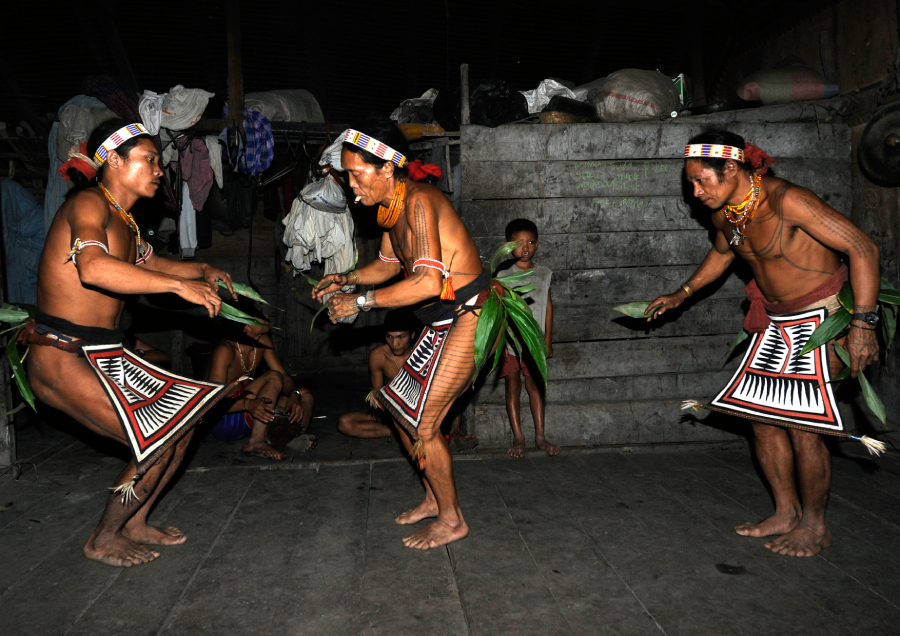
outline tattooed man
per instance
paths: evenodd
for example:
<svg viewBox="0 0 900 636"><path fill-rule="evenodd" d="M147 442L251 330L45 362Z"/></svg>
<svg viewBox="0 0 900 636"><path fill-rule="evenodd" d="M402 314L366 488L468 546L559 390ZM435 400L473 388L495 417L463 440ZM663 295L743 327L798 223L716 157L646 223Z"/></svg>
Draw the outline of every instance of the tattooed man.
<svg viewBox="0 0 900 636"><path fill-rule="evenodd" d="M373 395L378 404L389 411L405 433L399 436L424 473L425 501L396 518L398 524L413 524L428 517L436 517L428 526L402 539L408 547L426 550L466 537L468 532L457 498L450 454L439 427L452 404L472 382L474 371L474 336L479 310L489 291L489 273L483 268L477 247L450 202L436 187L408 179L408 144L400 131L391 121L372 119L346 132L340 161L359 204L379 207L377 221L384 231L378 260L346 275L334 274L324 277L333 284L313 294L317 299L348 284L374 285L384 283L405 271L408 276L393 284L361 295L336 294L328 301L331 320L376 307L416 306L415 315L425 326L414 349L392 381Z"/></svg>
<svg viewBox="0 0 900 636"><path fill-rule="evenodd" d="M696 271L677 293L659 297L650 304L647 313L658 306L649 320L681 305L691 294L720 278L737 255L747 261L755 277L746 289L752 305L744 324L747 332L761 334L786 315L794 318L817 308L821 318L839 307L835 296L849 276L855 306L849 334L841 344L849 353L853 378L878 358L876 301L880 284L878 248L865 233L807 189L771 176L763 176L771 159L756 146L746 145L742 137L725 131L711 131L692 138L685 151L685 173L699 202L714 211L711 218L716 230L714 245ZM774 493L776 513L759 523L746 523L735 527L738 534L755 537L776 536L765 547L787 556L812 556L831 544L831 534L825 523L825 510L830 488L832 460L820 434L785 424L772 425L760 423L767 418L752 417L756 454ZM800 349L786 353L777 368L755 370L756 377L775 386L798 368L790 366ZM834 375L843 367L834 352L834 343L828 343L820 358ZM841 262L844 254L850 269ZM773 422L786 420L773 416ZM776 410L766 403L770 413Z"/></svg>

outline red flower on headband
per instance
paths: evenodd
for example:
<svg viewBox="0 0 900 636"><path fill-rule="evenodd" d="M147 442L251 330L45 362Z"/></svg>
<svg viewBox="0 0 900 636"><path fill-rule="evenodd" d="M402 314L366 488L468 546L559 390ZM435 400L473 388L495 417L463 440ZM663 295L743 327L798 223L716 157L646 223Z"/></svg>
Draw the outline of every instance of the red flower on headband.
<svg viewBox="0 0 900 636"><path fill-rule="evenodd" d="M760 175L764 175L768 170L768 166L774 164L775 160L756 145L745 142L744 151L745 161L748 161Z"/></svg>
<svg viewBox="0 0 900 636"><path fill-rule="evenodd" d="M72 157L58 168L58 171L64 180L71 181L71 178L68 173L69 168L73 168L84 175L88 180L92 180L96 175L96 169L87 162L78 157ZM79 149L80 154L87 156L87 149L86 142L81 142Z"/></svg>
<svg viewBox="0 0 900 636"><path fill-rule="evenodd" d="M409 178L414 181L421 181L429 176L432 176L438 179L443 175L440 167L434 164L425 164L422 160L418 159L409 163L408 170Z"/></svg>

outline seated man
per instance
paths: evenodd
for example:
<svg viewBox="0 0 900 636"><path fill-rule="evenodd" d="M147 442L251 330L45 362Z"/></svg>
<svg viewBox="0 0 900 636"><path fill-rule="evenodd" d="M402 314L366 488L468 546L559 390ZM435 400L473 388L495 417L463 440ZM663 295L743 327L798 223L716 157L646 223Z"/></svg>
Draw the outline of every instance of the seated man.
<svg viewBox="0 0 900 636"><path fill-rule="evenodd" d="M386 314L384 322L386 343L373 349L368 357L372 391L378 391L396 376L411 353L418 328L412 316L405 312L391 311ZM392 433L391 415L379 409L372 409L363 411L351 411L340 416L338 423L338 430L345 435L352 437L367 438L380 438L389 437Z"/></svg>
<svg viewBox="0 0 900 636"><path fill-rule="evenodd" d="M285 370L274 349L268 326L243 325L242 334L235 333L233 338L220 341L213 352L207 377L208 381L229 383L248 376L240 388L228 396L232 401L227 413L214 427L213 434L222 441L234 441L249 436L242 449L243 454L277 460L284 460L285 454L272 447L267 440L267 428L276 420L275 407L280 406L288 413L287 422L293 426L286 436L292 438L307 430L312 414L314 403L313 396L308 390L296 388L292 378ZM268 322L268 317L257 307L243 303L242 310L260 321ZM265 361L268 370L253 379L261 361ZM315 443L312 439L307 449L311 449Z"/></svg>
<svg viewBox="0 0 900 636"><path fill-rule="evenodd" d="M399 372L413 350L416 334L420 327L414 317L405 312L394 310L386 313L384 324L386 343L375 348L371 351L368 358L372 390L377 391L392 381ZM391 417L386 411L375 409L348 412L339 417L338 430L346 436L361 438L387 438L392 434L392 424ZM461 417L458 411L451 423L447 439L451 451L473 448L479 443L474 435L461 435L459 430Z"/></svg>

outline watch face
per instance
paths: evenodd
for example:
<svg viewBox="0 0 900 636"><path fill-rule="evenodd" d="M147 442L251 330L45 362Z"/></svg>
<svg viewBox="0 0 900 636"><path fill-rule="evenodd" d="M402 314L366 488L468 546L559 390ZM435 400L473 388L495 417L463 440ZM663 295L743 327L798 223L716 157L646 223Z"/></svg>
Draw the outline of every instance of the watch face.
<svg viewBox="0 0 900 636"><path fill-rule="evenodd" d="M357 297L356 302L358 308L362 309L365 305L366 301L366 295L362 295Z"/></svg>
<svg viewBox="0 0 900 636"><path fill-rule="evenodd" d="M864 319L867 324L874 326L878 323L878 318L877 314L873 313L869 313L865 315Z"/></svg>

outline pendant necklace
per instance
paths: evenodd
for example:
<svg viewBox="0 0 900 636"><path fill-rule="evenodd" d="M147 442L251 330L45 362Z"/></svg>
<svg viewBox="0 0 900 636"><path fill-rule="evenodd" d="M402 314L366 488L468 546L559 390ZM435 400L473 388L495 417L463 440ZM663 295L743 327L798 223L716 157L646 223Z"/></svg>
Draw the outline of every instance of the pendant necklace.
<svg viewBox="0 0 900 636"><path fill-rule="evenodd" d="M139 228L131 213L125 210L120 205L104 185L100 181L99 186L107 199L120 213L122 217L135 234L139 259L145 257L145 248L142 243Z"/></svg>
<svg viewBox="0 0 900 636"><path fill-rule="evenodd" d="M761 175L755 172L750 175L751 187L745 199L737 206L725 205L723 209L726 218L732 226L732 237L728 244L736 246L742 244L745 237L746 225L752 221L759 204L760 194Z"/></svg>
<svg viewBox="0 0 900 636"><path fill-rule="evenodd" d="M252 372L254 369L256 362L257 350L256 346L252 347L253 351L253 356L249 368L245 364L244 357L243 357L240 344L236 342L240 359L241 367L244 375L252 377Z"/></svg>

